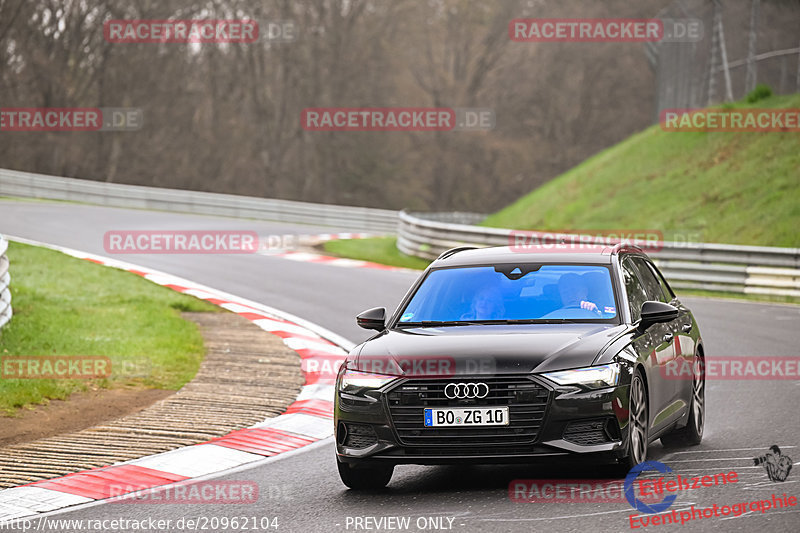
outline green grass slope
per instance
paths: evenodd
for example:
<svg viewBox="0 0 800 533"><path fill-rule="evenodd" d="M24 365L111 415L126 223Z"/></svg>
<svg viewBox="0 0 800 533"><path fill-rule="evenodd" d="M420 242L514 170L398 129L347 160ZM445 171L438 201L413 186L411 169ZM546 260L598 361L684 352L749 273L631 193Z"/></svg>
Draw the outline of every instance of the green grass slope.
<svg viewBox="0 0 800 533"><path fill-rule="evenodd" d="M666 239L773 246L800 247L800 132L743 133L667 132L656 125L598 154L532 192L484 221L486 226L520 229L558 230L575 229L650 229L662 231ZM740 102L727 107L740 108L800 108L800 94L786 96L774 96L749 104Z"/></svg>
<svg viewBox="0 0 800 533"><path fill-rule="evenodd" d="M111 362L111 377L92 380L62 379L20 379L0 378L0 424L4 415L12 415L25 406L44 403L49 399L65 399L73 392L96 388L152 388L177 390L196 374L204 355L203 339L196 325L181 317L180 311L216 312L220 309L208 303L154 284L134 274L95 264L51 250L12 242L9 251L14 317L0 332L0 365L7 356L107 356Z"/></svg>

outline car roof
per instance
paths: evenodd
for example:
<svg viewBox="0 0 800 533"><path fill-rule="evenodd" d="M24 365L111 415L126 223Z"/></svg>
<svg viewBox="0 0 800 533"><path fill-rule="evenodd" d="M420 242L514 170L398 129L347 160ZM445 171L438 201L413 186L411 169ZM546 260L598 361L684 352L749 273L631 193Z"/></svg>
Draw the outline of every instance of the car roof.
<svg viewBox="0 0 800 533"><path fill-rule="evenodd" d="M578 250L558 250L544 246L524 249L508 246L480 248L470 248L466 247L453 249L443 253L440 257L431 264L435 267L466 266L489 264L537 263L578 264L588 264L609 265L612 261L612 256L625 253L644 254L642 250L634 246L627 246L619 245L613 246L599 245L595 246L587 245Z"/></svg>

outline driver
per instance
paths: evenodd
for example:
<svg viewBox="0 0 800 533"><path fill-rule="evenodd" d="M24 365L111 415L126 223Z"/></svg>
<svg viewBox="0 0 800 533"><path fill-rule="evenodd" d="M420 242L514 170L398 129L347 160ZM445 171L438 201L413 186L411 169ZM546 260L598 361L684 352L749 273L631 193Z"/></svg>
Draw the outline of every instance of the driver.
<svg viewBox="0 0 800 533"><path fill-rule="evenodd" d="M587 300L589 291L586 283L580 276L574 273L568 273L560 277L558 287L562 303L562 309L575 308L579 308L595 312L599 312L598 306L594 303Z"/></svg>

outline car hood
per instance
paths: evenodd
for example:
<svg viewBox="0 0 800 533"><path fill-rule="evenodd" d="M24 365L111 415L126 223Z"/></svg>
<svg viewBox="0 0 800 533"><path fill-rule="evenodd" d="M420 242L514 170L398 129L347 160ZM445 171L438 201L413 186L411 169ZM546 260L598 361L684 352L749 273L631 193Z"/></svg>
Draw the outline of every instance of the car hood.
<svg viewBox="0 0 800 533"><path fill-rule="evenodd" d="M447 375L445 368L455 368L458 375L523 374L583 367L591 365L604 348L627 329L625 325L593 324L537 324L533 325L490 325L402 329L385 331L362 344L354 353L353 361L361 370L419 377L432 376L436 369L443 369L441 375Z"/></svg>

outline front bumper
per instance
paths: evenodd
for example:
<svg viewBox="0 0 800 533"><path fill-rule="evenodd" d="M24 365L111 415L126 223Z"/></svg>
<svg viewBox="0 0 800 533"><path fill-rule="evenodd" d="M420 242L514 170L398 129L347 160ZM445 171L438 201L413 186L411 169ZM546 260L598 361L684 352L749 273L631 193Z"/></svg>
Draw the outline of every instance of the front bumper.
<svg viewBox="0 0 800 533"><path fill-rule="evenodd" d="M350 463L427 464L535 462L559 457L596 463L614 462L627 455L628 391L631 375L624 371L616 387L590 391L581 390L575 387L560 387L539 376L481 376L443 380L417 379L398 379L365 401L355 401L337 393L335 403L336 453L340 461ZM441 429L424 427L422 410L426 407L487 407L507 404L511 421L507 427L464 427ZM442 381L488 382L493 392L486 399L470 401L447 400L437 392L442 389Z"/></svg>

